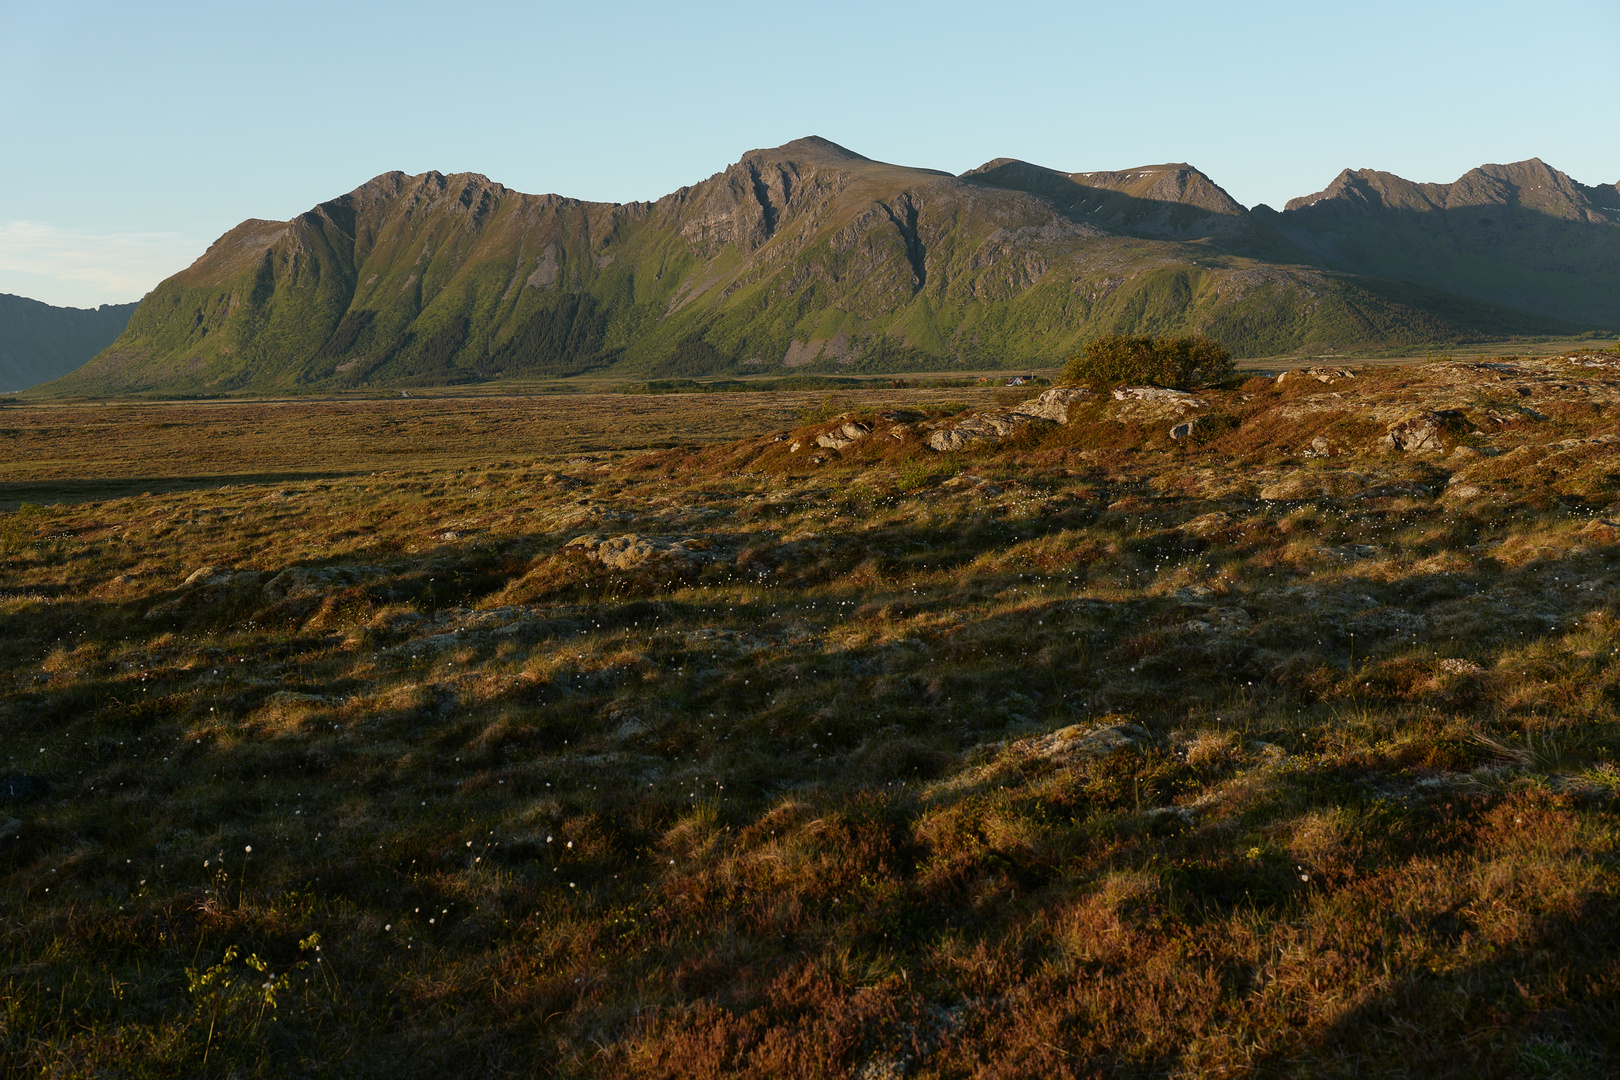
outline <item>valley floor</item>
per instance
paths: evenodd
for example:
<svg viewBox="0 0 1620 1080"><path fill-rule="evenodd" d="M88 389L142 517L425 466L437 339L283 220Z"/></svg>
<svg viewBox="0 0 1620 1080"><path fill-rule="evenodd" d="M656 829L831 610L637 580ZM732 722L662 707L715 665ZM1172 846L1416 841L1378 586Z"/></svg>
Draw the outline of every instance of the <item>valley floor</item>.
<svg viewBox="0 0 1620 1080"><path fill-rule="evenodd" d="M926 449L927 435L1019 397L999 390L255 404L8 406L0 416L0 903L0 1069L64 1076L1369 1076L1607 1077L1620 1061L1616 738L1620 722L1620 359L1611 354L1305 373L1217 390L1172 407L1099 396L1069 414L951 454Z"/></svg>

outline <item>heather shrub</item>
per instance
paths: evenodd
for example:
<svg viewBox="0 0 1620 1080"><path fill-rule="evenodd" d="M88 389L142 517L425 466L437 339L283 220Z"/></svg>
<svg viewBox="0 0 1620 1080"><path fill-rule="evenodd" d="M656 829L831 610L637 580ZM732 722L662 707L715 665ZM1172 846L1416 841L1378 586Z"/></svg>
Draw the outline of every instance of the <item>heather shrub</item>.
<svg viewBox="0 0 1620 1080"><path fill-rule="evenodd" d="M1116 335L1098 339L1087 344L1082 354L1071 358L1063 370L1062 381L1069 384L1090 383L1111 386L1126 384L1148 384L1184 390L1218 384L1234 377L1236 369L1231 355L1220 343L1202 336L1176 338Z"/></svg>

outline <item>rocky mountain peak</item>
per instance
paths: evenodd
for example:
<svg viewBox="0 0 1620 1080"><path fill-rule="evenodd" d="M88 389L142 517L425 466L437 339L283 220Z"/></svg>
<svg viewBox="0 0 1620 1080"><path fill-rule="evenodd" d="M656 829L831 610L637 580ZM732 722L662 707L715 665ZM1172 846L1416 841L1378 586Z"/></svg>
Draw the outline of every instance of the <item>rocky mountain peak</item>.
<svg viewBox="0 0 1620 1080"><path fill-rule="evenodd" d="M821 136L812 135L794 140L773 149L756 150L750 153L773 158L801 159L816 162L868 162L870 159Z"/></svg>
<svg viewBox="0 0 1620 1080"><path fill-rule="evenodd" d="M1184 162L1144 166L1128 170L1068 174L1077 183L1129 195L1135 198L1196 207L1210 213L1241 217L1247 214L1247 210L1202 171Z"/></svg>

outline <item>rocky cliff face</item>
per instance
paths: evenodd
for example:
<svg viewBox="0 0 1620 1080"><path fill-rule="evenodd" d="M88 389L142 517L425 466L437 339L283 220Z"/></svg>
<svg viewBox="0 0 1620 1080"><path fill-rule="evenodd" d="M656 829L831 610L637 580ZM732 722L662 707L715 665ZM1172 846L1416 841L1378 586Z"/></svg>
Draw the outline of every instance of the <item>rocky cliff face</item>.
<svg viewBox="0 0 1620 1080"><path fill-rule="evenodd" d="M1188 164L1154 166L1122 173L1066 174L1003 158L961 177L873 161L819 138L750 153L721 173L651 203L609 204L516 192L477 174L385 174L288 222L245 221L145 299L119 341L58 389L209 391L448 383L501 375L562 375L610 364L635 373L686 375L807 365L852 370L1057 362L1099 333L1205 331L1241 354L1273 353L1306 346L1428 341L1557 325L1394 284L1352 279L1306 264L1301 251Z"/></svg>

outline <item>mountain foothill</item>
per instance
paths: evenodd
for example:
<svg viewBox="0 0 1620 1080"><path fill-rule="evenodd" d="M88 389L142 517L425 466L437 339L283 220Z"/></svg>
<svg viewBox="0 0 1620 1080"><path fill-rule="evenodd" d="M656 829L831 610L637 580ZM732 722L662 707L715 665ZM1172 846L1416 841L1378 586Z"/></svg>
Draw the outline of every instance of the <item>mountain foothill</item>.
<svg viewBox="0 0 1620 1080"><path fill-rule="evenodd" d="M1480 167L1451 184L1418 184L1378 171L1346 171L1322 192L1273 208L1246 209L1194 166L1173 163L1112 172L1067 173L1004 158L959 175L874 161L815 136L746 155L721 173L652 202L606 203L516 192L477 174L387 173L290 221L247 220L222 236L193 265L163 282L139 304L122 335L89 363L40 390L47 393L222 393L424 386L605 371L653 378L797 371L850 373L989 368L1057 363L1104 334L1207 334L1240 356L1359 350L1581 332L1620 325L1620 186L1588 188L1539 160Z"/></svg>

